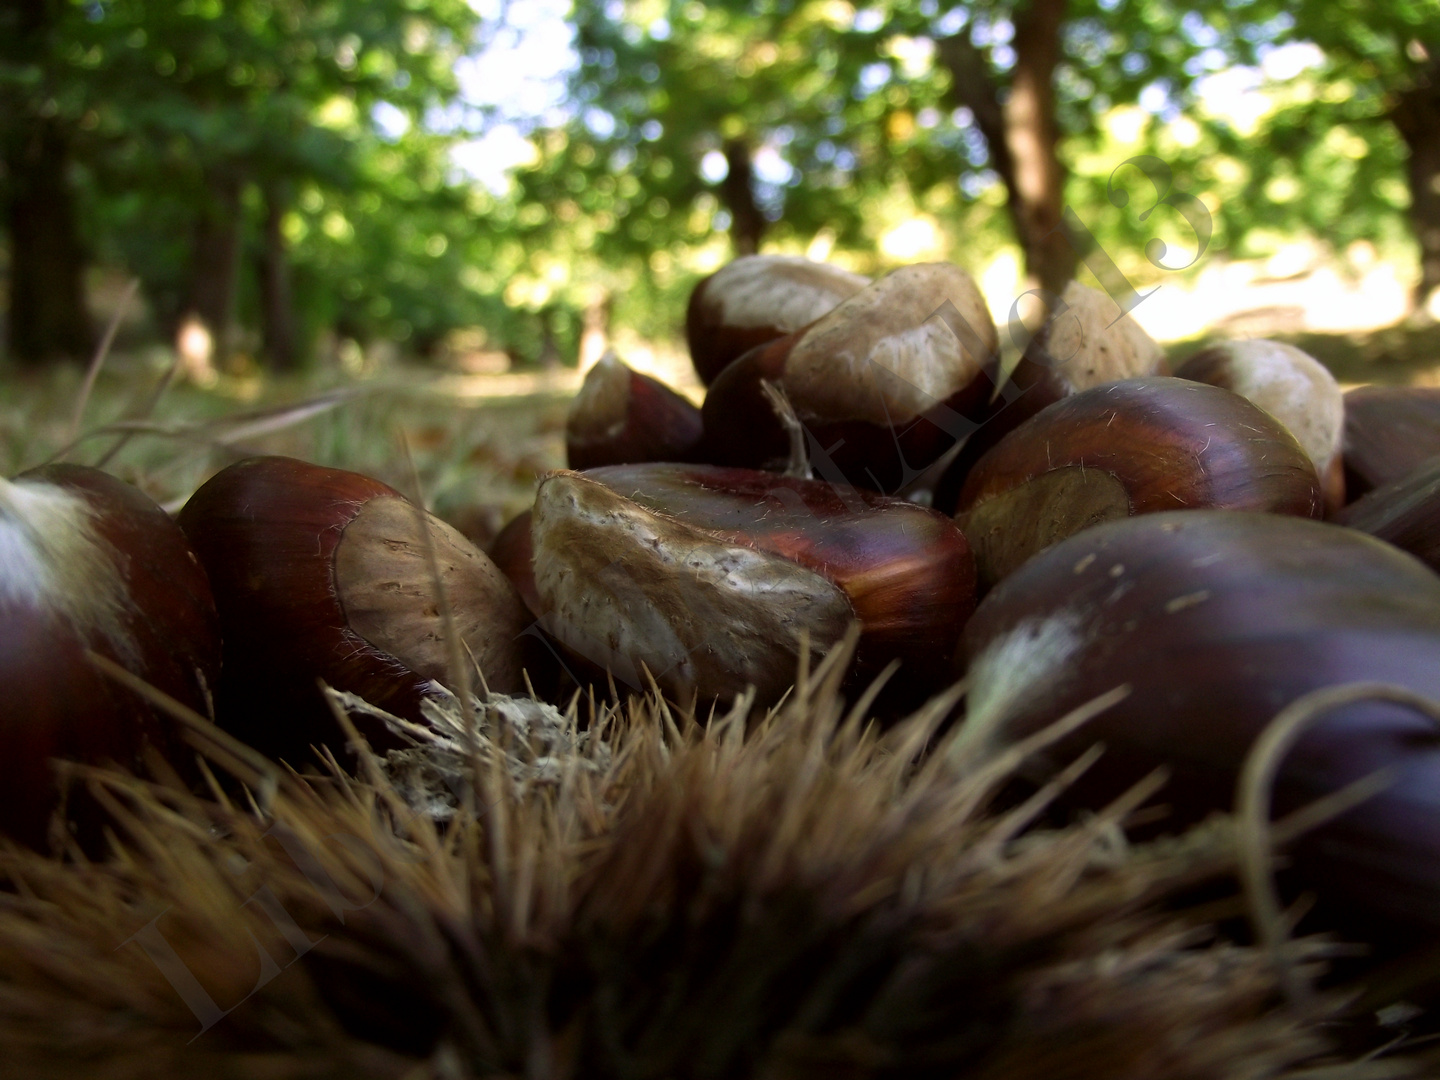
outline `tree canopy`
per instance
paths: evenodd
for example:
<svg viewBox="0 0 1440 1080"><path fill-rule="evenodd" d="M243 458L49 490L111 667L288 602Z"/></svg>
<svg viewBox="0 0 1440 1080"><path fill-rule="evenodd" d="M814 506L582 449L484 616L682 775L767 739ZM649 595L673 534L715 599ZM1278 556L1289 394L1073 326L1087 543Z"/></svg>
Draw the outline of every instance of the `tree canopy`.
<svg viewBox="0 0 1440 1080"><path fill-rule="evenodd" d="M177 0L19 0L0 10L0 192L10 269L9 352L21 360L84 352L90 341L82 283L86 266L114 266L140 277L159 333L199 316L224 348L260 349L276 365L299 363L323 330L361 340L389 338L422 353L458 328L475 327L519 357L573 353L582 320L610 317L657 337L672 334L692 282L733 254L763 249L806 250L871 272L912 258L949 257L978 269L1008 244L1019 248L1031 283L1056 290L1096 244L1127 273L1162 273L1194 262L1199 251L1253 254L1283 235L1312 234L1340 249L1358 239L1420 255L1419 302L1440 280L1440 0L1211 0L1183 5L1170 0L880 0L862 7L843 0L575 0L565 20L572 51L560 105L519 124L531 151L502 186L487 186L458 167L454 149L500 121L464 103L455 69L496 48L506 6L480 14L465 0Z"/></svg>

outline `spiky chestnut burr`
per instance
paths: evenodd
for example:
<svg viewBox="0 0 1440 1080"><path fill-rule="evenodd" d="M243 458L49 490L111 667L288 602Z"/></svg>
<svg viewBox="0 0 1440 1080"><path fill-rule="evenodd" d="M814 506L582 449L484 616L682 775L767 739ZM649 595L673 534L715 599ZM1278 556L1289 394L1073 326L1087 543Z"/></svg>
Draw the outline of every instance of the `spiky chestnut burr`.
<svg viewBox="0 0 1440 1080"><path fill-rule="evenodd" d="M749 351L729 365L713 382L701 410L705 432L699 456L717 465L764 468L786 460L790 439L762 385L768 383L783 391L799 420L849 484L894 492L905 479L936 460L964 434L957 427L993 412L991 376L998 338L985 302L969 273L946 262L904 266L862 290L807 328Z"/></svg>
<svg viewBox="0 0 1440 1080"><path fill-rule="evenodd" d="M207 481L184 506L178 518L210 575L225 640L225 673L220 712L222 721L241 738L274 755L304 755L312 742L340 746L341 735L317 686L319 680L402 716L417 718L421 701L452 682L452 658L427 551L427 530L457 634L490 688L511 693L524 691L520 637L531 621L517 593L486 556L449 525L419 510L390 486L365 476L282 457L259 457L233 464ZM383 745L390 740L383 728L364 731Z"/></svg>
<svg viewBox="0 0 1440 1080"><path fill-rule="evenodd" d="M1344 398L1336 379L1320 362L1301 350L1282 342L1259 339L1248 339L1217 344L1190 357L1176 372L1177 377L1212 384L1239 394L1279 420L1296 438L1313 463L1321 483L1327 513L1333 513L1345 504L1345 489L1342 450L1345 412Z"/></svg>
<svg viewBox="0 0 1440 1080"><path fill-rule="evenodd" d="M567 416L566 447L569 468L580 470L602 466L640 462L689 460L700 440L702 429L700 411L693 403L658 380L631 369L612 352L607 352L588 372Z"/></svg>
<svg viewBox="0 0 1440 1080"><path fill-rule="evenodd" d="M652 464L555 474L542 482L532 515L533 575L547 630L571 649L636 686L645 686L642 665L677 699L728 697L753 684L762 703L775 700L794 679L801 629L805 629L817 654L834 644L852 620L860 623L859 671L872 673L893 659L902 659L907 679L927 681L949 673L947 655L973 605L974 568L964 536L944 516L913 504L852 489L747 470Z"/></svg>
<svg viewBox="0 0 1440 1080"><path fill-rule="evenodd" d="M1353 501L1375 488L1397 481L1412 473L1429 458L1440 453L1440 388L1407 386L1377 386L1359 387L1345 394L1344 462L1347 500Z"/></svg>
<svg viewBox="0 0 1440 1080"><path fill-rule="evenodd" d="M1037 553L1068 536L1107 520L1180 508L1218 508L1319 517L1322 505L1316 473L1303 449L1278 421L1239 395L1213 386L1163 376L1125 380L1080 392L1056 402L1007 435L972 470L961 494L957 519L975 549L982 589L993 585Z"/></svg>
<svg viewBox="0 0 1440 1080"><path fill-rule="evenodd" d="M133 771L142 769L147 748L158 750L183 770L186 755L169 718L155 706L111 680L87 659L87 650L105 657L204 716L221 669L218 621L205 573L181 530L153 501L135 488L99 470L73 465L50 465L0 482L0 830L30 846L45 847L49 821L59 799L52 761L114 762Z"/></svg>
<svg viewBox="0 0 1440 1080"><path fill-rule="evenodd" d="M1440 578L1405 553L1358 532L1293 516L1190 510L1108 523L1056 545L1007 578L980 605L963 634L962 651L970 683L963 733L969 749L1000 745L1039 731L1083 703L1124 684L1129 695L1047 752L1037 780L1096 742L1105 745L1101 758L1064 796L1076 807L1099 807L1159 766L1171 773L1159 799L1172 808L1164 827L1173 829L1234 805L1238 773L1257 736L1282 709L1309 691L1356 681L1392 683L1433 698L1440 694ZM1384 702L1359 702L1331 712L1285 758L1276 787L1276 813L1285 814L1384 767L1395 771L1385 790L1308 834L1292 851L1301 884L1316 891L1351 933L1380 933L1389 922L1440 934L1440 835L1433 803L1440 780L1440 745L1431 722L1407 708Z"/></svg>
<svg viewBox="0 0 1440 1080"><path fill-rule="evenodd" d="M752 348L801 329L828 313L837 305L870 284L870 279L834 266L795 256L752 255L739 257L698 283L691 295L686 314L686 336L695 369L703 384L709 385L729 363Z"/></svg>

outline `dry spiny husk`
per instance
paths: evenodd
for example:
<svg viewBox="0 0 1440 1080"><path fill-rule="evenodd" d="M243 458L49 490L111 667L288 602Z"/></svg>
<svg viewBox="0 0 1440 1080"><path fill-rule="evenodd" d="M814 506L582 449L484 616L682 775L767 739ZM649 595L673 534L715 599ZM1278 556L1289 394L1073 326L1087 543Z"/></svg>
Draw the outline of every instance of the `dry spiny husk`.
<svg viewBox="0 0 1440 1080"><path fill-rule="evenodd" d="M1035 829L1046 795L1003 813L986 806L1021 754L975 761L933 751L955 692L882 735L861 724L867 701L847 710L838 695L844 649L801 676L792 697L756 725L747 700L705 725L674 714L658 695L592 711L591 724L532 703L478 703L478 733L442 710L405 729L414 746L383 759L362 753L362 777L285 775L258 799L197 798L177 788L89 768L81 772L114 815L114 855L104 863L60 862L12 849L2 857L9 884L0 913L0 1075L114 1080L207 1077L270 1080L304 1077L767 1078L971 1077L998 1080L1323 1077L1350 1080L1412 1074L1398 1061L1347 1063L1330 1056L1320 1025L1333 1002L1285 1007L1267 957L1221 940L1167 901L1228 871L1233 837L1222 820L1165 843L1126 848L1116 826L1154 787L1077 826ZM1313 976L1318 947L1298 960Z"/></svg>

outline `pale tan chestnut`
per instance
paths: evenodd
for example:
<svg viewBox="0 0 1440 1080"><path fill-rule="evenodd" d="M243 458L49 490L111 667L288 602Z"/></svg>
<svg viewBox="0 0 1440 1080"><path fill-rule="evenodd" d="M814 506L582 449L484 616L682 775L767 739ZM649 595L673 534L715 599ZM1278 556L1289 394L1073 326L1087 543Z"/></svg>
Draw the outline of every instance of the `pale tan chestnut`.
<svg viewBox="0 0 1440 1080"><path fill-rule="evenodd" d="M1312 461L1320 478L1327 511L1333 513L1345 504L1345 489L1342 452L1345 416L1344 399L1338 383L1328 369L1309 354L1286 343L1262 339L1247 339L1217 344L1190 357L1176 372L1177 377L1216 385L1248 399L1281 422L1293 434Z"/></svg>
<svg viewBox="0 0 1440 1080"><path fill-rule="evenodd" d="M595 480L573 473L558 473L541 482L532 514L534 580L545 614L541 623L559 642L635 687L647 686L645 670L676 700L716 698L753 684L761 701L774 701L793 680L799 653L799 630L807 629L812 647L822 653L840 639L854 614L843 590L822 575L781 556L717 538L701 530L647 510Z"/></svg>
<svg viewBox="0 0 1440 1080"><path fill-rule="evenodd" d="M695 369L702 382L709 385L729 363L753 347L806 327L870 283L870 278L798 256L751 255L739 257L701 281L693 290L686 314L686 335Z"/></svg>
<svg viewBox="0 0 1440 1080"><path fill-rule="evenodd" d="M542 485L532 523L532 559L516 543L506 561L514 578L531 577L546 628L570 648L640 688L642 662L675 697L727 698L751 683L768 702L793 681L802 628L817 652L826 650L853 619L861 628L852 676L862 684L895 659L903 663L901 679L920 694L951 676L950 657L958 632L974 606L974 565L965 537L944 515L908 502L838 485L721 467L652 464L614 467L549 477Z"/></svg>
<svg viewBox="0 0 1440 1080"><path fill-rule="evenodd" d="M297 754L315 741L339 745L340 732L318 690L317 679L400 715L418 718L420 702L451 681L451 659L426 546L427 530L457 632L491 690L524 692L520 638L531 621L514 588L488 558L452 527L418 509L390 486L364 476L283 457L259 457L222 469L196 492L178 518L210 575L225 641L220 718L241 737L272 754ZM385 731L374 726L365 733L385 742Z"/></svg>
<svg viewBox="0 0 1440 1080"><path fill-rule="evenodd" d="M937 460L975 422L993 412L993 363L999 338L978 286L966 271L947 262L904 266L860 291L807 328L751 350L730 364L712 384L701 409L704 426L701 459L712 464L754 468L768 468L786 459L790 440L761 384L767 382L783 391L800 422L850 484L893 492L907 476Z"/></svg>

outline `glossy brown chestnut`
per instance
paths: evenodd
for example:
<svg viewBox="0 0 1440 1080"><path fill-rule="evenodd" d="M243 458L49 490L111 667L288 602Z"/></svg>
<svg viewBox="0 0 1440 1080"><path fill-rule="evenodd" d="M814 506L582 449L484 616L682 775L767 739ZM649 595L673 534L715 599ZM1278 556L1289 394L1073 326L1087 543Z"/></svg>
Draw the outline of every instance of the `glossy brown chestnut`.
<svg viewBox="0 0 1440 1080"><path fill-rule="evenodd" d="M976 463L1009 432L1057 400L1110 381L1168 373L1164 352L1158 344L1105 293L1071 281L1037 333L1031 339L995 399L994 410L967 440L934 489L933 506L953 514L958 504L961 489Z"/></svg>
<svg viewBox="0 0 1440 1080"><path fill-rule="evenodd" d="M1363 386L1345 393L1344 456L1347 500L1354 501L1374 488L1394 482L1410 474L1429 458L1440 453L1440 388L1405 386Z"/></svg>
<svg viewBox="0 0 1440 1080"><path fill-rule="evenodd" d="M389 486L364 476L283 457L261 457L239 462L214 475L187 503L178 518L210 575L226 645L221 720L241 738L275 755L305 755L313 742L340 748L340 731L318 689L317 680L358 695L389 712L418 719L420 701L449 681L450 654L436 600L424 532L428 528L456 629L490 689L511 693L525 691L519 638L530 621L520 597L488 558L453 528L428 514L423 525L415 507ZM361 729L381 745L392 744L385 730L375 723Z"/></svg>
<svg viewBox="0 0 1440 1080"><path fill-rule="evenodd" d="M1246 398L1280 421L1295 437L1310 458L1320 479L1327 512L1337 512L1345 500L1343 463L1341 450L1344 426L1344 399L1338 383L1326 368L1306 352L1284 343L1262 339L1248 339L1218 344L1193 355L1176 372L1177 377L1216 385Z"/></svg>
<svg viewBox="0 0 1440 1080"><path fill-rule="evenodd" d="M527 510L513 518L498 532L487 550L490 559L505 575L516 589L531 614L538 618L542 612L534 578L531 536L532 514Z"/></svg>
<svg viewBox="0 0 1440 1080"><path fill-rule="evenodd" d="M634 371L609 351L589 370L571 407L566 424L567 461L572 469L587 469L599 466L654 461L683 461L691 459L701 438L701 420L699 408L655 378Z"/></svg>
<svg viewBox="0 0 1440 1080"><path fill-rule="evenodd" d="M860 291L808 328L749 351L726 368L712 384L701 409L705 431L700 457L713 464L755 468L784 466L790 440L761 384L767 381L783 391L809 436L817 472L828 479L887 492L896 491L972 429L975 421L993 410L992 360L999 339L976 283L964 270L945 262L903 267Z"/></svg>
<svg viewBox="0 0 1440 1080"><path fill-rule="evenodd" d="M833 266L796 256L752 255L739 257L701 281L692 292L686 314L686 336L695 369L703 384L709 385L728 364L751 348L805 327L869 284L871 279Z"/></svg>
<svg viewBox="0 0 1440 1080"><path fill-rule="evenodd" d="M1173 808L1166 829L1233 807L1238 770L1259 733L1282 708L1310 690L1355 681L1391 682L1431 697L1440 696L1440 579L1412 557L1361 533L1297 517L1193 510L1113 522L1073 537L1037 557L998 586L981 604L963 633L962 648L970 682L962 746L974 749L1006 743L1040 730L1083 703L1125 684L1130 694L1036 762L1037 780L1098 741L1106 747L1100 759L1066 795L1074 806L1097 808L1158 767L1171 770L1160 800ZM1297 809L1387 765L1397 772L1384 791L1307 835L1292 852L1301 882L1346 919L1346 932L1371 934L1388 922L1440 932L1440 740L1426 719L1389 703L1362 703L1336 710L1310 731L1284 761L1276 790L1276 814Z"/></svg>
<svg viewBox="0 0 1440 1080"><path fill-rule="evenodd" d="M859 671L872 673L898 657L909 679L929 680L949 672L947 657L974 602L974 568L964 536L942 515L907 502L853 489L752 471L698 466L650 465L553 474L541 483L533 516L534 575L547 629L568 647L640 688L643 664L663 688L679 700L727 698L754 684L761 702L774 701L795 676L800 630L806 629L817 655L838 640L852 620L860 622Z"/></svg>
<svg viewBox="0 0 1440 1080"><path fill-rule="evenodd" d="M1430 459L1404 478L1374 489L1342 510L1335 518L1337 523L1370 534L1414 555L1440 573L1440 455Z"/></svg>
<svg viewBox="0 0 1440 1080"><path fill-rule="evenodd" d="M33 847L46 847L48 822L59 801L52 759L113 763L140 771L147 746L163 753L184 772L189 758L168 716L104 675L86 657L87 650L99 653L204 716L220 672L220 631L206 576L180 529L154 502L133 487L97 469L54 464L0 483L0 831Z"/></svg>
<svg viewBox="0 0 1440 1080"><path fill-rule="evenodd" d="M1120 381L1087 390L1057 401L1005 437L972 470L961 495L957 519L974 548L982 589L1004 578L1031 557L1067 536L1107 520L1179 508L1217 508L1319 517L1322 507L1316 473L1303 449L1278 421L1241 396L1213 386L1164 376Z"/></svg>

